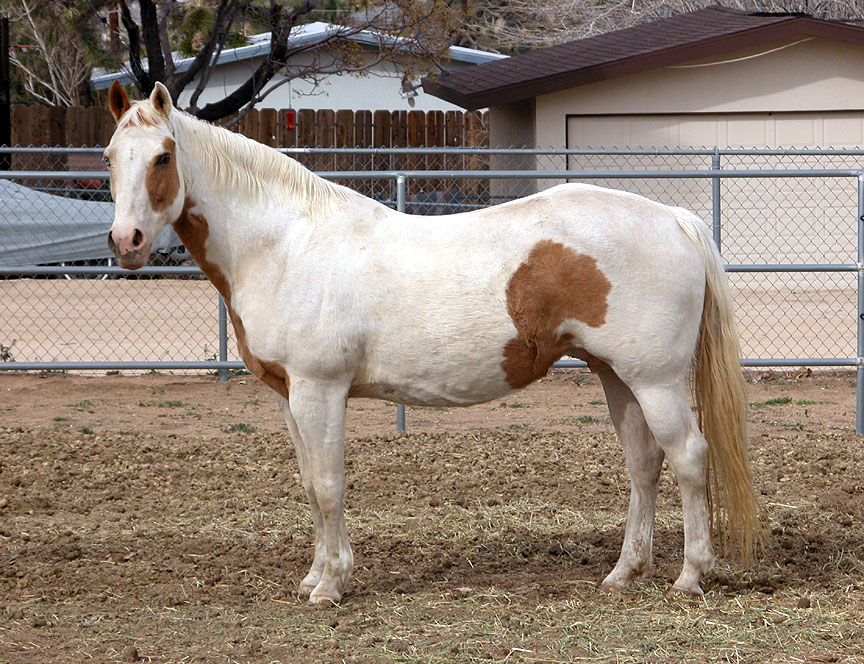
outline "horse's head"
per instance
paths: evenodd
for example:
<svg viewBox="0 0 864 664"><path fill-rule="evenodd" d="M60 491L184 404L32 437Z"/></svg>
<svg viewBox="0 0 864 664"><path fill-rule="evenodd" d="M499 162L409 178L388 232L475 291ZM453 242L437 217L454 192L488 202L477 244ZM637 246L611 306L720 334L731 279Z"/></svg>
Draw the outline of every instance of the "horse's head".
<svg viewBox="0 0 864 664"><path fill-rule="evenodd" d="M181 214L185 197L184 180L177 154L171 112L173 107L170 94L163 84L157 82L148 100L131 104L122 86L115 82L109 92L109 107L118 125L103 156L109 169L112 196L115 203L115 216L107 242L122 268L137 269L147 264L153 242L165 225L176 221Z"/></svg>

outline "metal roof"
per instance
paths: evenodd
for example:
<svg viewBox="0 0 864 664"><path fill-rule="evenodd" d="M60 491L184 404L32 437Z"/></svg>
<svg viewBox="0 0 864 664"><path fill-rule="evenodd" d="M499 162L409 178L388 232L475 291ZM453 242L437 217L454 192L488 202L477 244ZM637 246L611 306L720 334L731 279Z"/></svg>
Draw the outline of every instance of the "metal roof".
<svg viewBox="0 0 864 664"><path fill-rule="evenodd" d="M216 66L265 56L269 53L271 33L267 32L250 36L248 45L222 51L215 60ZM313 44L324 40L334 32L345 29L345 27L323 22L315 22L294 27L291 32L288 45L292 49ZM504 59L509 56L460 47L451 46L446 53L445 59L475 64ZM96 69L91 79L91 83L95 89L104 89L110 86L115 80L124 85L134 83L134 78L127 64L124 69L114 72ZM344 38L377 48L382 42L393 44L403 43L407 49L411 40L384 36L371 30L364 30L354 34L348 35ZM190 67L194 58L181 58L177 52L173 53L175 71L183 73ZM143 68L147 70L147 60L143 59Z"/></svg>

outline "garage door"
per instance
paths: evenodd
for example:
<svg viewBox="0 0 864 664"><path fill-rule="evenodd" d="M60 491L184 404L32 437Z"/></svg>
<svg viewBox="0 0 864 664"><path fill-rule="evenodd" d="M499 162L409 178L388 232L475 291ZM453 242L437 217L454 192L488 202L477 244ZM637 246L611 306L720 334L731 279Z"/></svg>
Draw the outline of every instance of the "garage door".
<svg viewBox="0 0 864 664"><path fill-rule="evenodd" d="M754 263L826 263L855 261L856 185L853 180L798 179L722 180L723 256L731 262ZM567 147L679 147L810 148L815 147L864 148L864 113L772 113L591 116L567 116ZM708 220L712 213L711 180L615 180L596 183L637 192L664 203L689 207ZM626 156L573 156L568 159L568 169L709 169L711 156ZM859 167L861 160L855 157L747 156L723 156L720 167L727 169L818 168Z"/></svg>
<svg viewBox="0 0 864 664"><path fill-rule="evenodd" d="M569 116L567 120L568 147L650 146L655 147L744 147L748 148L835 147L859 147L864 143L864 118L861 113L833 113L828 115L816 113L738 113L734 114L703 114L611 116Z"/></svg>

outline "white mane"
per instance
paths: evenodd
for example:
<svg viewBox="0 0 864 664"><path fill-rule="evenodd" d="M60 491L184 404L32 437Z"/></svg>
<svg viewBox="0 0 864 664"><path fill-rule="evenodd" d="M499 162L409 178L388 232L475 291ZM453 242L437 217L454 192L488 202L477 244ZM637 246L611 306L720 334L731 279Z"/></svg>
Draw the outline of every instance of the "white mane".
<svg viewBox="0 0 864 664"><path fill-rule="evenodd" d="M330 210L334 204L364 198L360 194L346 187L324 180L290 157L241 135L203 121L175 108L170 115L178 147L194 164L195 172L211 178L219 189L231 190L254 201L264 198L272 199L278 197L293 205L299 206L313 219ZM157 124L157 112L148 102L136 103L125 115L124 122L144 128Z"/></svg>

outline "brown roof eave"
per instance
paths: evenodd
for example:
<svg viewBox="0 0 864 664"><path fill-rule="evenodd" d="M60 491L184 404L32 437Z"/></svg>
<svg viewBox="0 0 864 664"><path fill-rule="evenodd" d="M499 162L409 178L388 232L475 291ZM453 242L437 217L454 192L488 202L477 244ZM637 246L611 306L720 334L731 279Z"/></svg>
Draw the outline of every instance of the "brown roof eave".
<svg viewBox="0 0 864 664"><path fill-rule="evenodd" d="M462 107L468 110L475 110L482 107L484 104L474 104L472 96L460 93L449 87L440 85L438 81L438 77L433 78L423 78L421 81L424 92L430 94L444 100Z"/></svg>
<svg viewBox="0 0 864 664"><path fill-rule="evenodd" d="M521 83L482 90L475 93L464 93L441 83L440 79L428 86L424 79L424 89L436 96L469 109L498 105L627 75L640 73L743 48L754 44L780 40L800 35L826 38L849 43L864 45L864 28L845 24L826 22L809 18L795 17L783 22L757 27L688 44L660 50L625 59Z"/></svg>

